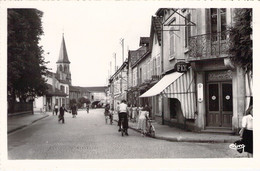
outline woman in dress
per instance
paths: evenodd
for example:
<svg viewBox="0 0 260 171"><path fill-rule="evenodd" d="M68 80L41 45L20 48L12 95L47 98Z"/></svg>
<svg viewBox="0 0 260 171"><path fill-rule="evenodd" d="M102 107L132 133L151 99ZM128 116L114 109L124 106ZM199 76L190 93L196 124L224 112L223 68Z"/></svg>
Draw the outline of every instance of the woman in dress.
<svg viewBox="0 0 260 171"><path fill-rule="evenodd" d="M137 129L140 129L141 130L141 134L143 137L146 132L146 119L147 119L149 114L147 110L146 109L148 108L142 108L140 112L138 121L138 125Z"/></svg>
<svg viewBox="0 0 260 171"><path fill-rule="evenodd" d="M245 146L244 151L248 153L248 157L253 157L253 106L250 106L246 112L246 114L242 119L242 128L239 133L242 138L242 142Z"/></svg>

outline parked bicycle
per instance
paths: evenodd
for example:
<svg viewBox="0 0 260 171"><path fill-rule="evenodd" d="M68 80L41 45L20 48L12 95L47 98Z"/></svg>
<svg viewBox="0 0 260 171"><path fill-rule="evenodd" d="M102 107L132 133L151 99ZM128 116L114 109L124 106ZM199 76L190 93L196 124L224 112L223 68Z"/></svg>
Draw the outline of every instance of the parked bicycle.
<svg viewBox="0 0 260 171"><path fill-rule="evenodd" d="M143 133L147 136L149 136L155 138L155 128L152 123L154 121L150 119L147 119L146 131Z"/></svg>

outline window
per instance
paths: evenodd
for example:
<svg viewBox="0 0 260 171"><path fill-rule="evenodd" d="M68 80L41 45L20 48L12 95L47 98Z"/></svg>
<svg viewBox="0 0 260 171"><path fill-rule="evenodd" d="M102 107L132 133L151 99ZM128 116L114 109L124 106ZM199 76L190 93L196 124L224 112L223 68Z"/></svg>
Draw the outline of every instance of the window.
<svg viewBox="0 0 260 171"><path fill-rule="evenodd" d="M185 24L186 25L185 28L185 48L187 48L189 43L189 38L191 35L191 26L187 26L189 23L191 19L191 17L190 13L186 15Z"/></svg>
<svg viewBox="0 0 260 171"><path fill-rule="evenodd" d="M171 31L169 32L170 36L170 52L169 59L173 59L175 54L175 36L173 31Z"/></svg>
<svg viewBox="0 0 260 171"><path fill-rule="evenodd" d="M156 75L160 75L160 67L161 69L160 65L161 67L160 62L161 62L160 59L160 55L157 55L157 66L156 64L157 70L156 68L157 72Z"/></svg>
<svg viewBox="0 0 260 171"><path fill-rule="evenodd" d="M59 66L60 71L62 71L62 65Z"/></svg>
<svg viewBox="0 0 260 171"><path fill-rule="evenodd" d="M210 19L211 19L210 23L211 25L212 41L217 41L219 38L217 33L219 33L221 32L220 38L221 40L225 40L226 38L226 33L225 31L227 30L226 15L226 9L224 8L216 9L218 8L211 8L210 11Z"/></svg>

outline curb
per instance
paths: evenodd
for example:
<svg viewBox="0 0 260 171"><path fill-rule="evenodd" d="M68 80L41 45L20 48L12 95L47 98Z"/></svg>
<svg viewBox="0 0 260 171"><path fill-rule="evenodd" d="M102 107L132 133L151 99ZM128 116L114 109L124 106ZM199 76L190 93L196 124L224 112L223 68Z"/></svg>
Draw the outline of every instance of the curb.
<svg viewBox="0 0 260 171"><path fill-rule="evenodd" d="M232 143L236 140L230 140L224 139L220 140L204 139L199 139L185 138L171 137L167 137L155 135L154 139L165 140L165 141L176 142L186 142L203 143ZM141 133L141 131L137 129L130 126L127 126L131 129L137 132ZM115 120L113 121L117 122L119 121ZM151 136L150 138L152 138Z"/></svg>
<svg viewBox="0 0 260 171"><path fill-rule="evenodd" d="M45 118L49 116L50 115L46 115L42 117L32 121L31 123L17 127L13 129L8 131L7 134L8 134L12 133L16 131L24 128L31 125L36 122Z"/></svg>

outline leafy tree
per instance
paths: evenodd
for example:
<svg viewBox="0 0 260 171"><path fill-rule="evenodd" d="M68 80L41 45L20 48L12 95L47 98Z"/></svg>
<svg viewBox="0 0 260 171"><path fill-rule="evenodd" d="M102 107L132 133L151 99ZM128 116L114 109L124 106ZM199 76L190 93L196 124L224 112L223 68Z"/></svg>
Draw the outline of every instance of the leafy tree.
<svg viewBox="0 0 260 171"><path fill-rule="evenodd" d="M83 103L90 104L90 100L88 98L82 97L78 99L78 100L79 107L81 107L85 104Z"/></svg>
<svg viewBox="0 0 260 171"><path fill-rule="evenodd" d="M15 101L17 96L21 101L25 101L29 97L32 99L37 96L41 96L45 94L47 89L46 80L41 76L46 74L47 69L46 67L46 63L44 60L42 47L38 45L40 37L43 33L41 20L43 13L36 9L8 9L8 101Z"/></svg>
<svg viewBox="0 0 260 171"><path fill-rule="evenodd" d="M231 29L230 35L231 43L230 49L231 59L234 63L240 66L245 68L248 71L252 71L252 38L251 40L252 32L252 26L251 28L252 20L252 9L244 8L240 9L236 9L235 12L234 22L235 22L234 26Z"/></svg>

